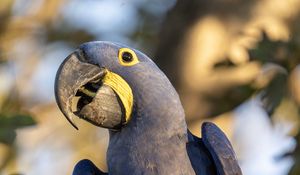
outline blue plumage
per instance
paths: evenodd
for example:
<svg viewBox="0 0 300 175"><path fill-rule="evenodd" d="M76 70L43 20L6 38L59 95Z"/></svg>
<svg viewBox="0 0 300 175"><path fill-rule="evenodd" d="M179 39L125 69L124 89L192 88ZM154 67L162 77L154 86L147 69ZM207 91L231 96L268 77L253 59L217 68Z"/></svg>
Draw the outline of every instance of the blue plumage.
<svg viewBox="0 0 300 175"><path fill-rule="evenodd" d="M104 120L109 123L110 133L109 147L107 153L108 174L115 175L138 175L142 174L149 175L159 174L164 175L168 174L177 175L242 175L241 171L239 167L232 148L228 140L222 131L215 125L211 123L205 123L202 127L202 134L203 138L198 138L190 133L187 128L184 111L177 93L168 79L160 69L144 54L139 51L132 49L138 60L134 65L126 66L120 63L120 56L119 52L121 48L126 48L131 49L123 45L107 42L90 42L80 46L75 55L73 54L66 59L60 69L57 76L57 81L62 81L56 83L56 95L58 103L60 107L68 119L72 122L68 115L72 113L65 108L65 99L69 99L73 96L64 97L64 94L71 94L66 92L73 88L74 93L76 89L84 85L70 85L63 80L68 79L68 82L77 83L83 79L89 70L81 69L83 75L78 77L77 81L71 80L67 78L73 70L71 65L84 64L90 64L94 70L94 66L116 73L126 81L132 90L133 96L133 107L130 121L125 124L115 122L124 121L123 116L115 114L113 119L107 114L100 117L88 118L86 120L98 126L105 127L99 120L92 121L94 118ZM85 160L79 162L75 167L73 175L105 174L98 169L92 162ZM99 114L103 109L99 103L99 106L92 106L89 114ZM80 98L92 101L97 101L96 97L89 97L85 94ZM94 71L99 73L98 79L104 78L103 71L101 69ZM126 61L131 61L130 53L126 53ZM124 111L120 102L120 105L115 105L115 109L120 109ZM83 106L92 102L82 102ZM94 93L104 93L99 90ZM71 69L64 72L63 69ZM75 63L74 59L80 60Z"/></svg>

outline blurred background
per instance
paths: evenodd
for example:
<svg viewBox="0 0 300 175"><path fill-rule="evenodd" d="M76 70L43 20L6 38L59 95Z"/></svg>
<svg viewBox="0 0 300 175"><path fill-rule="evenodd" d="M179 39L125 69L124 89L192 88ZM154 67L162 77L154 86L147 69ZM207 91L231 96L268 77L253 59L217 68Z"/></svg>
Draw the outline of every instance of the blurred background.
<svg viewBox="0 0 300 175"><path fill-rule="evenodd" d="M84 158L88 158L95 162L101 169L106 170L105 156L108 140L108 131L78 120L80 131L73 129L59 111L55 103L53 86L56 70L64 58L83 42L95 40L107 40L122 43L142 51L152 58L166 74L178 91L185 109L188 124L193 133L200 136L200 126L203 121L213 121L221 127L233 144L244 175L300 175L300 148L298 144L300 140L299 128L300 80L300 0L251 0L247 1L237 0L212 0L208 1L192 0L113 0L1 0L0 5L0 174L22 174L35 175L70 174L76 162Z"/></svg>

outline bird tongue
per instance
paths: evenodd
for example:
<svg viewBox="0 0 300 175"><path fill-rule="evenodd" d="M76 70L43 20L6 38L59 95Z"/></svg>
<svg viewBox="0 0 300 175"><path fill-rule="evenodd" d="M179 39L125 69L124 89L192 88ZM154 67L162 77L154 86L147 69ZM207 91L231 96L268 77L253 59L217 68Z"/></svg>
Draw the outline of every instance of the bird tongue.
<svg viewBox="0 0 300 175"><path fill-rule="evenodd" d="M86 96L80 98L78 105L78 111L73 113L81 118L82 118L95 125L103 127L112 129L117 128L121 126L125 119L125 110L123 105L117 94L116 94L112 88L107 85L102 84L96 92L91 91L87 89L81 89L80 92Z"/></svg>

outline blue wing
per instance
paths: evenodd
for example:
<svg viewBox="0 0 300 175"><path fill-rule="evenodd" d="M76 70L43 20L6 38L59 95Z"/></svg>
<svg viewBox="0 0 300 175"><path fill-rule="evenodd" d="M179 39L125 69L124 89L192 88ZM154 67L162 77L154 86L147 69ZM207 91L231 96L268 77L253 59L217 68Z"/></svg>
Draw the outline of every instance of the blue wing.
<svg viewBox="0 0 300 175"><path fill-rule="evenodd" d="M217 175L215 166L211 155L201 139L193 135L192 134L189 130L188 132L188 135L187 152L191 163L196 175Z"/></svg>
<svg viewBox="0 0 300 175"><path fill-rule="evenodd" d="M218 175L242 175L242 172L237 161L233 148L226 136L215 124L208 122L207 122L202 125L202 139L205 146L207 148L211 155L214 161Z"/></svg>
<svg viewBox="0 0 300 175"><path fill-rule="evenodd" d="M84 159L80 161L75 165L72 175L108 175L108 173L105 173L100 170L94 165L92 161L85 159Z"/></svg>

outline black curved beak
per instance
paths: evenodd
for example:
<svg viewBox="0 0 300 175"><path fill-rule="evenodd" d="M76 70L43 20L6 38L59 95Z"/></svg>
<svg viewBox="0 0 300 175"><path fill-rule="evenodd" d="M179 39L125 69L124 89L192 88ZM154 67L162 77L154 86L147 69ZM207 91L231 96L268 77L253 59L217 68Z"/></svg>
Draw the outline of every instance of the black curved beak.
<svg viewBox="0 0 300 175"><path fill-rule="evenodd" d="M55 95L58 106L69 122L77 129L78 129L72 118L75 117L74 110L72 110L72 101L75 96L78 92L78 90L86 84L93 81L97 81L101 80L104 76L106 72L106 70L97 66L92 64L86 63L82 61L80 51L76 51L67 57L61 65L58 70L56 75L55 86Z"/></svg>

